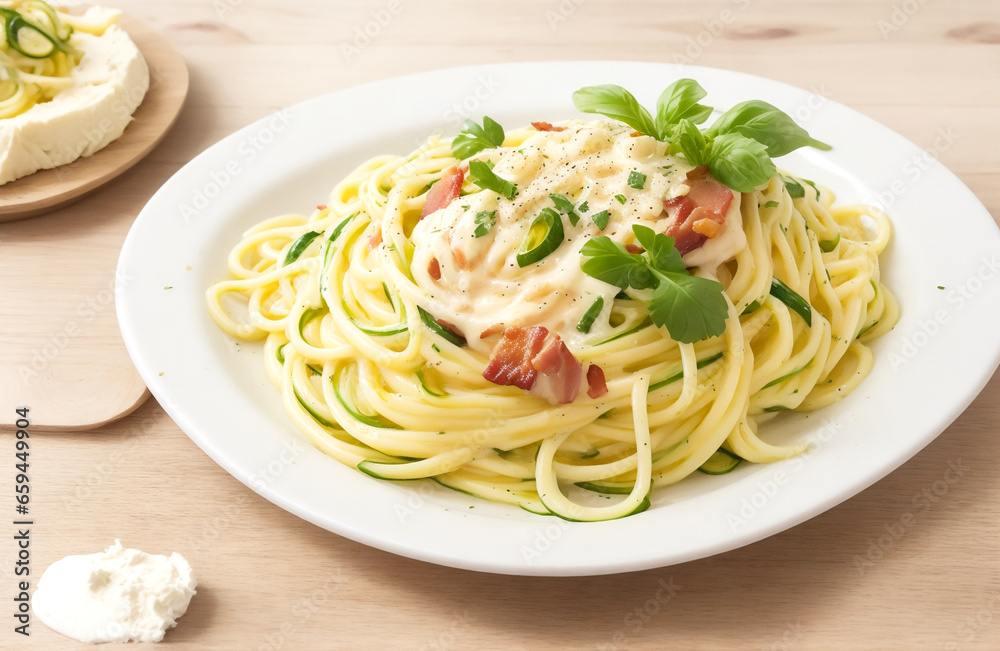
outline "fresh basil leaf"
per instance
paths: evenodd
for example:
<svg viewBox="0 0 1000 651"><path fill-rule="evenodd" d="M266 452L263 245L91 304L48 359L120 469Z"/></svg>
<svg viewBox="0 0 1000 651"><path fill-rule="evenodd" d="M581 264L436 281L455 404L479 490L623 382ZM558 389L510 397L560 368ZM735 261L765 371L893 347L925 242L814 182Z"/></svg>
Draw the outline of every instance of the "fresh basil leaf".
<svg viewBox="0 0 1000 651"><path fill-rule="evenodd" d="M651 265L655 270L663 272L674 272L685 273L686 269L679 251L675 250L675 239L661 233L657 233L650 228L636 223L632 228L637 240L645 250Z"/></svg>
<svg viewBox="0 0 1000 651"><path fill-rule="evenodd" d="M677 146L690 163L697 166L707 164L709 156L709 143L695 124L689 120L683 118L676 126L672 135L671 144Z"/></svg>
<svg viewBox="0 0 1000 651"><path fill-rule="evenodd" d="M630 187L637 189L643 189L647 178L646 175L634 170L629 173L627 182Z"/></svg>
<svg viewBox="0 0 1000 651"><path fill-rule="evenodd" d="M697 103L708 94L694 79L679 79L666 88L660 96L657 102L657 111L655 123L659 140L667 140L671 130L681 119L686 119L695 124L701 124L711 115L712 108Z"/></svg>
<svg viewBox="0 0 1000 651"><path fill-rule="evenodd" d="M452 151L456 158L465 159L484 150L502 146L505 136L502 126L487 116L483 117L483 127L472 120L465 120L462 130L453 140L451 146Z"/></svg>
<svg viewBox="0 0 1000 651"><path fill-rule="evenodd" d="M481 188L492 190L505 197L509 200L513 198L517 192L517 184L506 180L496 175L489 165L481 161L472 161L469 168L470 178L473 182Z"/></svg>
<svg viewBox="0 0 1000 651"><path fill-rule="evenodd" d="M621 121L644 134L656 136L657 132L653 119L648 111L642 107L634 96L619 85L604 84L606 85L588 86L573 92L573 102L578 110L585 113L597 113Z"/></svg>
<svg viewBox="0 0 1000 651"><path fill-rule="evenodd" d="M789 116L769 103L759 100L750 100L736 105L727 111L711 126L706 135L710 137L732 133L737 133L761 143L767 150L768 155L772 157L780 157L802 147L809 146L823 150L832 149L829 145L813 138Z"/></svg>
<svg viewBox="0 0 1000 651"><path fill-rule="evenodd" d="M726 133L715 138L712 144L708 165L713 177L730 188L739 192L750 192L767 181L777 173L776 169L763 144L736 133Z"/></svg>
<svg viewBox="0 0 1000 651"><path fill-rule="evenodd" d="M666 327L672 338L680 343L693 343L708 337L721 335L725 331L728 314L728 306L723 293L723 286L719 282L679 272L657 272L656 275L660 282L653 292L649 307L650 318L656 326Z"/></svg>
<svg viewBox="0 0 1000 651"><path fill-rule="evenodd" d="M598 236L587 241L581 249L581 255L588 257L581 265L581 269L588 275L624 290L628 288L643 289L655 286L657 280L650 271L642 255L629 253L622 244L606 236Z"/></svg>
<svg viewBox="0 0 1000 651"><path fill-rule="evenodd" d="M496 210L492 211L481 211L476 214L474 221L476 228L473 234L475 238L479 238L488 234L494 226L496 221Z"/></svg>
<svg viewBox="0 0 1000 651"><path fill-rule="evenodd" d="M609 222L610 218L610 214L607 210L603 210L599 212L594 214L591 218L594 224L598 226L599 230L603 231L607 226Z"/></svg>

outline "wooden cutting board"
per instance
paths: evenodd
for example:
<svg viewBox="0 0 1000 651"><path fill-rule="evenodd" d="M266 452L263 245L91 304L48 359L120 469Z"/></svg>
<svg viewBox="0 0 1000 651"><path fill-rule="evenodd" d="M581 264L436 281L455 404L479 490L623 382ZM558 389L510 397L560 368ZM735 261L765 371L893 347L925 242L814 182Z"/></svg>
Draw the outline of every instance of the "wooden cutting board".
<svg viewBox="0 0 1000 651"><path fill-rule="evenodd" d="M150 67L151 88L122 138L95 155L58 170L48 170L0 187L0 205L19 203L22 212L2 214L0 221L34 216L14 223L0 223L0 427L13 426L18 408L29 407L33 428L66 431L91 429L132 412L150 395L131 363L118 329L114 306L114 289L130 279L114 277L119 249L137 213L170 171L143 175L141 182L127 171L162 140L180 112L189 84L186 64L168 42L140 22L123 15L121 23L138 45Z"/></svg>

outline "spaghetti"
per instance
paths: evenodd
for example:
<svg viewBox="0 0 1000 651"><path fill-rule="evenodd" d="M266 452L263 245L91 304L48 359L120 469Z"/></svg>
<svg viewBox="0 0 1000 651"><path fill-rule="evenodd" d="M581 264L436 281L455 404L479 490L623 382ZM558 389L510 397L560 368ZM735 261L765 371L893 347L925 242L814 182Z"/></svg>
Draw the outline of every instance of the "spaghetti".
<svg viewBox="0 0 1000 651"><path fill-rule="evenodd" d="M872 206L834 206L834 195L808 181L779 173L752 192L726 194L721 210L697 231L693 248L682 253L691 277L721 283L724 332L688 342L650 321L651 289L621 289L582 271L589 241L604 237L638 257L640 225L662 234L675 216L667 207L697 200L711 177L661 142L617 123L572 121L556 127L542 123L502 135L503 145L470 155L468 173L448 142L434 139L408 156L376 156L335 186L328 203L309 214L283 214L252 227L229 255L230 278L207 289L208 311L221 329L242 341L264 340L265 365L290 417L320 451L379 479L431 478L448 487L534 512L587 521L624 517L648 507L651 488L675 483L699 469L725 473L742 460L765 463L797 455L806 445L774 446L758 437L758 425L782 410L816 410L839 400L859 385L874 365L869 343L892 328L899 316L896 301L879 279L879 255L889 242L890 222ZM563 362L577 369L554 395L488 378L501 348L535 327L569 351ZM436 184L456 183L455 199L428 213ZM535 261L529 256L548 240L554 248ZM525 356L530 372L542 367L538 356ZM495 186L478 162L506 185Z"/></svg>

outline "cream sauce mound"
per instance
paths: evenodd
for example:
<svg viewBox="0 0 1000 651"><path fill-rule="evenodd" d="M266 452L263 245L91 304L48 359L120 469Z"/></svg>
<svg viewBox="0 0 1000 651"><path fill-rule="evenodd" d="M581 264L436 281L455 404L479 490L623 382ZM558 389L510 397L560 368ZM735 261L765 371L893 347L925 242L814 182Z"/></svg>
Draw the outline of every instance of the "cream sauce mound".
<svg viewBox="0 0 1000 651"><path fill-rule="evenodd" d="M570 121L564 131L540 131L529 136L518 146L485 151L469 160L490 160L497 175L518 185L518 193L511 201L488 189L463 196L418 222L410 238L414 246L412 273L417 284L427 295L421 302L428 311L460 328L473 348L489 353L492 344L480 339L480 333L491 326L543 326L557 334L574 350L603 339L611 333L608 316L618 289L582 272L581 248L592 237L604 234L624 244L634 242L633 224L643 224L662 234L667 226L663 203L673 193L684 192L686 176L693 167L687 161L666 154L666 145L648 136L633 136L631 127L611 123ZM516 257L535 217L546 207L553 207L552 193L566 195L577 207L585 201L588 208L575 227L563 216L564 242L552 253L536 263L520 268ZM700 266L709 273L746 246L739 209L740 194L736 192L721 233L684 257L687 266ZM577 324L599 295L605 303L589 334L577 331ZM488 234L475 238L477 213L496 211L496 224ZM602 232L591 217L603 211L610 213L608 225ZM646 176L642 189L629 185L629 175L635 171ZM440 272L439 280L428 272L436 258Z"/></svg>

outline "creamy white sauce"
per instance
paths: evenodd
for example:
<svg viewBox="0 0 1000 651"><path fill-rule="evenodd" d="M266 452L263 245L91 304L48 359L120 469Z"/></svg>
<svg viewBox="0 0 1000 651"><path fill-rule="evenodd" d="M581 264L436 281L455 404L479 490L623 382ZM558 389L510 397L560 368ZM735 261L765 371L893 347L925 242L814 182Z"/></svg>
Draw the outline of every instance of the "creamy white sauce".
<svg viewBox="0 0 1000 651"><path fill-rule="evenodd" d="M44 573L32 598L32 608L41 621L54 630L68 637L87 643L116 642L159 642L166 630L175 626L177 618L184 614L195 591L196 583L189 565L181 555L174 553L170 557L148 554L136 549L126 549L117 541L103 553L68 556L52 564Z"/></svg>
<svg viewBox="0 0 1000 651"><path fill-rule="evenodd" d="M539 132L528 137L520 146L485 151L474 159L493 161L495 174L518 184L518 193L512 201L487 190L461 197L417 223L412 234L414 279L430 300L424 299L433 315L453 323L468 337L470 346L488 353L493 343L479 340L479 334L494 323L509 326L544 326L564 339L571 348L602 338L609 331L608 316L617 289L582 272L580 249L591 236L606 235L623 243L634 242L633 224L643 224L661 233L668 225L662 201L685 184L687 172L694 168L687 161L665 154L666 145L648 136L633 137L631 127L603 122L584 123L573 120L565 131ZM565 239L558 249L537 263L521 268L515 258L534 218L544 207L552 207L551 193L564 194L577 206L585 201L589 207L575 227L564 216ZM702 266L710 273L746 245L739 210L739 193L735 193L722 233L685 257L687 266ZM604 297L604 308L588 335L577 331L576 325L598 296ZM496 224L487 235L475 238L477 213L496 210ZM600 232L591 217L605 209L611 214L608 226ZM642 189L629 186L627 177L634 171L646 175ZM441 277L437 281L427 272L432 259L438 259ZM614 198L622 194L624 203Z"/></svg>

